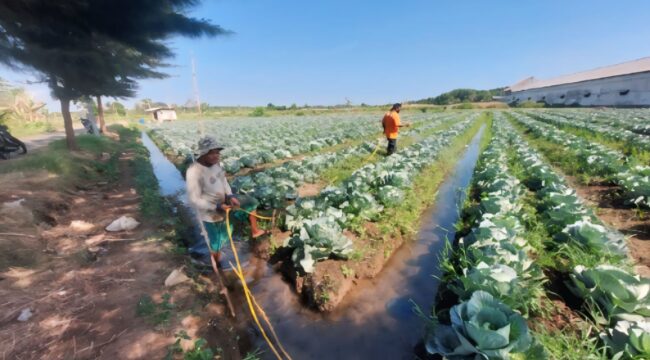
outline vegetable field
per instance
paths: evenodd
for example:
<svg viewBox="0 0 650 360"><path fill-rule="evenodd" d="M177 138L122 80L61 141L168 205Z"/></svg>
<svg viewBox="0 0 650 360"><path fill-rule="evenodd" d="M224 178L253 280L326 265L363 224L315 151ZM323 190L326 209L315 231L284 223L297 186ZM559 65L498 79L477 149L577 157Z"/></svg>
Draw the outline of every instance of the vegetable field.
<svg viewBox="0 0 650 360"><path fill-rule="evenodd" d="M358 280L374 278L381 270L390 271L389 259L396 250L414 240L426 209L433 205L439 185L471 139L482 129L482 150L456 224L457 231L440 256L441 282L437 297L428 304L434 310L425 312L426 332L420 336L428 354L453 359L650 359L650 219L650 111L638 109L613 110L547 109L480 112L474 111L404 114L401 120L413 125L400 131L397 154L387 157L378 114L258 118L205 121L180 121L154 126L148 130L161 149L182 171L200 134L210 134L225 146L221 160L234 192L252 196L260 202L259 212L276 218L265 258L276 264L307 305L324 312L334 310Z"/></svg>

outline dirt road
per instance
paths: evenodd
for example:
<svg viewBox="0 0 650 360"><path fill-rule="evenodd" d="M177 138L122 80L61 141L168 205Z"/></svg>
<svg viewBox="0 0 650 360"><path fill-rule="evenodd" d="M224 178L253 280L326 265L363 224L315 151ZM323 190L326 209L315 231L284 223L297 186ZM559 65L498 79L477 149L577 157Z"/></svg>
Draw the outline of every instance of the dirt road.
<svg viewBox="0 0 650 360"><path fill-rule="evenodd" d="M58 131L56 132L48 133L30 136L21 139L26 145L28 153L39 148L41 148L47 145L53 141L65 138L65 131ZM77 135L85 133L85 129L82 127L75 127L75 134Z"/></svg>

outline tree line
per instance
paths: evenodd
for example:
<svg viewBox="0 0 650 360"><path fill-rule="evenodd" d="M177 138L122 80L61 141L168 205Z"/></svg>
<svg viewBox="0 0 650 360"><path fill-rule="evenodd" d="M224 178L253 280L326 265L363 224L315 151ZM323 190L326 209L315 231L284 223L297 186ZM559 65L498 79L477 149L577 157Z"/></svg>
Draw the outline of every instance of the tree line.
<svg viewBox="0 0 650 360"><path fill-rule="evenodd" d="M503 96L505 88L504 87L487 90L465 89L457 89L443 93L435 97L431 97L415 101L414 103L421 104L448 105L469 102L484 102L493 101L493 96Z"/></svg>

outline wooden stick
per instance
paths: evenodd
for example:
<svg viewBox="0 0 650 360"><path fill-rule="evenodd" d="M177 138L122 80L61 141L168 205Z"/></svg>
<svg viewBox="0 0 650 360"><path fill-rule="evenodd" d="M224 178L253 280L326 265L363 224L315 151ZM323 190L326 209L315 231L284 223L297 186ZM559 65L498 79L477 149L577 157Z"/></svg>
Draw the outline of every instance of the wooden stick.
<svg viewBox="0 0 650 360"><path fill-rule="evenodd" d="M276 216L276 210L274 207L272 214L271 231L275 228Z"/></svg>
<svg viewBox="0 0 650 360"><path fill-rule="evenodd" d="M26 234L16 233L0 233L0 236L20 236L32 238L36 238L36 236Z"/></svg>
<svg viewBox="0 0 650 360"><path fill-rule="evenodd" d="M218 283L221 288L220 294L221 294L225 297L227 304L228 307L232 317L233 317L237 316L235 314L234 307L231 301L227 287L225 285L222 280L221 274L218 268L215 260L211 252L210 254L211 262L213 270L216 275Z"/></svg>

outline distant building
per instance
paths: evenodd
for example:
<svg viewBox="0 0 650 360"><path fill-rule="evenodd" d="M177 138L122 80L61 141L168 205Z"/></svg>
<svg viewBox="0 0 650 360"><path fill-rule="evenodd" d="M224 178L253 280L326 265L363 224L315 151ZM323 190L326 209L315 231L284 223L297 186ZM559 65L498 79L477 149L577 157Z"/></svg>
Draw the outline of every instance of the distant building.
<svg viewBox="0 0 650 360"><path fill-rule="evenodd" d="M155 108L146 109L144 112L151 113L153 120L159 122L168 121L172 121L177 119L177 115L175 109L167 107L159 107Z"/></svg>
<svg viewBox="0 0 650 360"><path fill-rule="evenodd" d="M539 102L544 102L551 105L580 106L650 106L650 56L636 60L544 80L529 77L505 89L505 94L500 100L510 103L515 103L528 101Z"/></svg>

